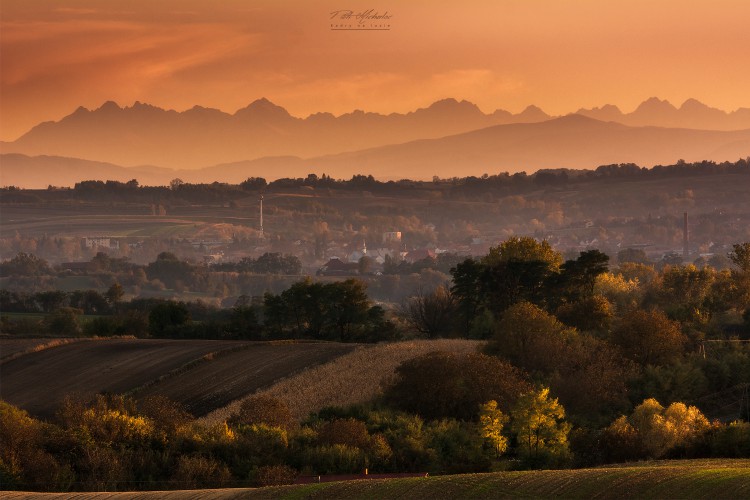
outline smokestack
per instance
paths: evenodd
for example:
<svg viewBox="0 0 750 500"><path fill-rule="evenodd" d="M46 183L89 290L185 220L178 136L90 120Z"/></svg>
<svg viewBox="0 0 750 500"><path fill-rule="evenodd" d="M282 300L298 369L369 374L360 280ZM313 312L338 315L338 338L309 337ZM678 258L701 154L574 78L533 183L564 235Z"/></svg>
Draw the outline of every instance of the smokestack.
<svg viewBox="0 0 750 500"><path fill-rule="evenodd" d="M263 197L261 194L260 201L260 239L263 239Z"/></svg>
<svg viewBox="0 0 750 500"><path fill-rule="evenodd" d="M688 213L684 211L684 216L683 239L683 259L687 259L689 255L689 242L688 219Z"/></svg>

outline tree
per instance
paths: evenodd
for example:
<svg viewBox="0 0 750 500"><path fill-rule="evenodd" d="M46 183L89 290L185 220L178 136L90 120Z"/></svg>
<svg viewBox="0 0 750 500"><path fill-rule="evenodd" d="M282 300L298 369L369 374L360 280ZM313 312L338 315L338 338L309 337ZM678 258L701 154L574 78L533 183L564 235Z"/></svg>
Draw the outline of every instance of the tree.
<svg viewBox="0 0 750 500"><path fill-rule="evenodd" d="M358 339L372 340L373 336L377 337L377 331L382 328L387 334L390 329L383 316L382 308L372 305L366 293L366 285L358 280L350 279L340 282L324 283L314 282L309 278L294 284L278 296L267 293L264 298L265 314L265 324L279 336L290 330L292 334L319 339L350 341Z"/></svg>
<svg viewBox="0 0 750 500"><path fill-rule="evenodd" d="M109 288L105 294L105 299L106 297L108 303L113 306L117 304L121 300L124 295L124 291L122 286L118 283L113 283Z"/></svg>
<svg viewBox="0 0 750 500"><path fill-rule="evenodd" d="M450 270L453 283L451 290L452 295L456 301L458 315L464 332L468 333L473 330L472 325L483 307L484 300L482 282L481 278L484 266L479 261L469 258L458 264Z"/></svg>
<svg viewBox="0 0 750 500"><path fill-rule="evenodd" d="M62 306L68 297L65 292L58 290L40 292L35 295L36 302L40 304L42 311L46 313L50 313Z"/></svg>
<svg viewBox="0 0 750 500"><path fill-rule="evenodd" d="M491 449L495 458L499 458L507 449L508 445L508 440L503 434L503 428L509 422L509 417L503 414L497 407L497 401L491 400L486 403L482 404L479 413L479 422L481 434L485 441L486 446Z"/></svg>
<svg viewBox="0 0 750 500"><path fill-rule="evenodd" d="M575 335L575 331L561 323L556 318L537 306L528 302L519 302L508 309L496 325L494 334L489 346L491 352L496 353L505 358L515 365L530 371L550 372L561 361L559 354L564 351L568 337Z"/></svg>
<svg viewBox="0 0 750 500"><path fill-rule="evenodd" d="M563 407L557 400L549 397L549 388L544 387L524 393L516 402L511 413L511 430L516 436L520 455L533 463L541 458L564 459L568 457L568 436L571 426L564 421L565 411Z"/></svg>
<svg viewBox="0 0 750 500"><path fill-rule="evenodd" d="M614 316L611 303L602 295L593 295L589 297L572 303L564 304L558 308L555 314L561 321L570 326L574 327L580 331L589 332L607 332L611 321Z"/></svg>
<svg viewBox="0 0 750 500"><path fill-rule="evenodd" d="M561 266L560 281L564 292L565 298L569 301L573 302L590 298L593 294L597 277L608 270L607 266L609 259L607 255L597 250L582 251L576 260L568 260Z"/></svg>
<svg viewBox="0 0 750 500"><path fill-rule="evenodd" d="M80 309L71 307L61 307L45 318L45 322L50 333L61 336L76 336L80 335L82 331L77 318L84 312Z"/></svg>
<svg viewBox="0 0 750 500"><path fill-rule="evenodd" d="M737 268L737 270L733 270L732 275L738 291L737 303L740 309L745 309L746 322L750 327L750 242L733 245L733 250L729 255L730 260Z"/></svg>
<svg viewBox="0 0 750 500"><path fill-rule="evenodd" d="M626 459L661 458L677 448L688 446L710 428L710 424L698 408L678 402L672 403L666 410L656 399L648 398L636 407L629 417L621 416L605 430L605 442L608 448L608 452L616 458Z"/></svg>
<svg viewBox="0 0 750 500"><path fill-rule="evenodd" d="M706 323L710 318L712 311L711 305L708 298L716 278L716 271L709 267L697 268L693 265L684 266L666 266L662 273L661 281L653 281L652 286L655 301L674 319L699 323Z"/></svg>
<svg viewBox="0 0 750 500"><path fill-rule="evenodd" d="M642 365L669 363L681 356L687 339L681 331L679 323L668 318L662 311L656 310L645 311L639 309L626 312L612 333L612 342L622 347L625 354L631 359Z"/></svg>
<svg viewBox="0 0 750 500"><path fill-rule="evenodd" d="M434 338L453 333L453 326L456 307L456 301L447 286L441 285L431 292L427 293L420 287L414 296L408 298L399 308L399 316L413 329L429 338Z"/></svg>
<svg viewBox="0 0 750 500"><path fill-rule="evenodd" d="M19 252L16 256L9 260L0 264L0 276L22 276L26 277L37 276L41 276L53 274L46 260L40 258L33 254L23 252Z"/></svg>
<svg viewBox="0 0 750 500"><path fill-rule="evenodd" d="M157 337L164 336L168 336L176 332L178 328L188 323L190 319L190 314L185 304L181 302L174 302L171 301L158 304L153 308L149 314L149 330L152 335Z"/></svg>
<svg viewBox="0 0 750 500"><path fill-rule="evenodd" d="M174 288L180 282L189 284L193 284L196 280L195 270L194 266L187 262L179 260L176 255L170 252L162 252L157 257L156 261L149 263L146 268L146 273L149 280L158 280L162 282L169 288Z"/></svg>
<svg viewBox="0 0 750 500"><path fill-rule="evenodd" d="M527 262L543 262L550 271L557 271L562 263L562 255L553 249L549 243L545 240L540 242L531 237L511 237L499 246L491 248L488 255L483 260L484 264L492 265L498 262L518 261Z"/></svg>
<svg viewBox="0 0 750 500"><path fill-rule="evenodd" d="M395 378L384 392L384 397L387 402L404 411L415 413L427 419L453 418L476 421L480 405L490 400L495 400L500 408L507 411L520 393L529 389L525 374L511 365L496 358L480 354L459 355L447 352L437 351L405 361L397 368Z"/></svg>
<svg viewBox="0 0 750 500"><path fill-rule="evenodd" d="M627 249L620 250L617 254L617 260L620 265L627 263L646 264L650 263L650 262L644 250L631 248L625 248Z"/></svg>
<svg viewBox="0 0 750 500"><path fill-rule="evenodd" d="M750 273L750 242L746 242L744 243L734 244L732 252L730 252L729 257L732 262L738 269L740 271L744 273Z"/></svg>

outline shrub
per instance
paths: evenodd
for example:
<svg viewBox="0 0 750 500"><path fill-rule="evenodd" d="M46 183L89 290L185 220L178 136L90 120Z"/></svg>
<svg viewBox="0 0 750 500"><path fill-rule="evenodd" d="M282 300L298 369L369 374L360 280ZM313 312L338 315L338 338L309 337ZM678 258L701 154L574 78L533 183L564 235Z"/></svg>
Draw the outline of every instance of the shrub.
<svg viewBox="0 0 750 500"><path fill-rule="evenodd" d="M231 479L231 475L229 470L226 465L210 457L198 456L180 456L177 462L175 471L171 479L172 486L176 489L187 489L220 488L228 484Z"/></svg>
<svg viewBox="0 0 750 500"><path fill-rule="evenodd" d="M291 467L284 465L261 466L255 473L254 485L259 487L284 485L293 484L298 475L298 471Z"/></svg>
<svg viewBox="0 0 750 500"><path fill-rule="evenodd" d="M238 412L230 417L229 422L232 425L242 424L246 425L263 424L273 427L279 427L289 431L294 425L294 421L290 411L286 404L281 400L269 395L256 395L244 400L240 406Z"/></svg>

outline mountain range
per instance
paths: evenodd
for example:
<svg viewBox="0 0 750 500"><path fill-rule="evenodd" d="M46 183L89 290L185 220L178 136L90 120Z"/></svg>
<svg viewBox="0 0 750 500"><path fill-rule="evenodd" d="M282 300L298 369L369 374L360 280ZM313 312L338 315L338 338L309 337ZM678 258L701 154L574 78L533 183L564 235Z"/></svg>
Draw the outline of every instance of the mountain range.
<svg viewBox="0 0 750 500"><path fill-rule="evenodd" d="M232 114L197 106L181 113L140 103L124 108L111 101L92 111L82 107L59 121L41 123L15 141L0 144L2 166L0 184L29 186L66 185L85 179L129 180L137 177L142 184L165 183L176 176L190 182L239 181L251 176L271 178L303 176L312 171L345 178L360 172L384 178L479 175L485 172L536 170L542 168L594 168L600 164L634 162L645 166L676 161L731 160L750 155L750 109L744 108L728 113L690 99L677 108L668 102L651 97L629 114L609 105L554 118L533 105L516 115L501 109L487 115L471 102L446 99L409 113L387 115L357 111L339 116L321 112L301 119L263 98Z"/></svg>

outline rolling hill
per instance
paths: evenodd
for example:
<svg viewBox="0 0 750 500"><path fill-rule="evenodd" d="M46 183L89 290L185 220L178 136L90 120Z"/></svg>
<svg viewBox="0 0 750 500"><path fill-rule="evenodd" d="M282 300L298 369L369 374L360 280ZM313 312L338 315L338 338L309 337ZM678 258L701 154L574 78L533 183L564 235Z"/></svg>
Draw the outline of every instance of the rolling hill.
<svg viewBox="0 0 750 500"><path fill-rule="evenodd" d="M687 161L733 161L750 153L744 147L750 137L750 129L738 131L718 131L649 127L630 127L612 122L604 122L578 115L571 115L538 123L499 125L479 130L437 139L423 140L313 159L309 163L334 176L345 169L385 178L398 178L407 172L413 177L426 178L429 173L443 177L474 175L506 171L511 173L549 168L594 168L600 165L619 163L635 163L642 166L673 163L681 158Z"/></svg>

